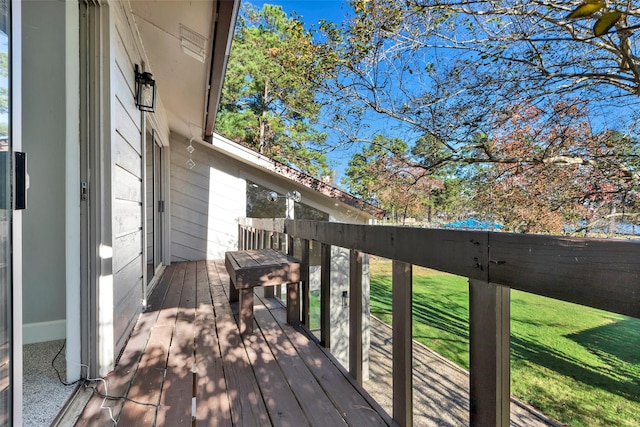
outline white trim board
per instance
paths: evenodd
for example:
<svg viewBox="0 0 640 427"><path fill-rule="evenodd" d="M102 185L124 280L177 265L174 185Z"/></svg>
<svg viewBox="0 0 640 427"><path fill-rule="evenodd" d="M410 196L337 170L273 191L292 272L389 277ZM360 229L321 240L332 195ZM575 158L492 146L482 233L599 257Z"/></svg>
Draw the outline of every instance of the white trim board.
<svg viewBox="0 0 640 427"><path fill-rule="evenodd" d="M61 320L23 324L23 345L55 340L64 339L66 338L66 320Z"/></svg>

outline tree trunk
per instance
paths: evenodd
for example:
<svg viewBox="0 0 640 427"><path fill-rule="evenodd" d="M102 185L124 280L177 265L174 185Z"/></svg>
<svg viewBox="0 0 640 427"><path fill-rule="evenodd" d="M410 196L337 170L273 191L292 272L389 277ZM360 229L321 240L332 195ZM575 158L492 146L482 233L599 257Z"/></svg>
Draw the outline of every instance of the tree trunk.
<svg viewBox="0 0 640 427"><path fill-rule="evenodd" d="M608 235L611 237L615 235L616 233L616 208L614 202L612 201L611 203L609 219L608 230Z"/></svg>
<svg viewBox="0 0 640 427"><path fill-rule="evenodd" d="M266 123L267 109L266 107L268 103L268 93L269 89L268 84L268 79L265 83L263 98L263 107L260 119L259 120L259 154L265 154L266 146L266 139L265 135L266 131Z"/></svg>

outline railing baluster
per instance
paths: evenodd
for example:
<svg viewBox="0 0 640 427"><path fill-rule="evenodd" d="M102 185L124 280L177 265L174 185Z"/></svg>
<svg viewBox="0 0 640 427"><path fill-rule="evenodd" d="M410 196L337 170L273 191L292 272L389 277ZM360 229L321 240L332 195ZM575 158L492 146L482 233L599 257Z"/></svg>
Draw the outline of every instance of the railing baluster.
<svg viewBox="0 0 640 427"><path fill-rule="evenodd" d="M301 282L291 285L287 285L287 323L297 326L300 324L300 302ZM290 235L288 237L288 250L287 252L289 256L294 256L294 237ZM283 288L280 285L278 289Z"/></svg>
<svg viewBox="0 0 640 427"><path fill-rule="evenodd" d="M274 296L274 287L272 286L268 286L270 287L264 287L263 289L264 297L267 298L273 298ZM274 247L272 246L274 245L270 244L269 248Z"/></svg>
<svg viewBox="0 0 640 427"><path fill-rule="evenodd" d="M392 269L392 329L393 379L393 419L401 426L411 426L413 422L413 407L412 394L413 390L412 379L412 265L401 261L393 260Z"/></svg>
<svg viewBox="0 0 640 427"><path fill-rule="evenodd" d="M321 332L321 343L324 347L329 348L331 347L331 292L330 286L331 276L331 245L321 243L321 310L320 314Z"/></svg>
<svg viewBox="0 0 640 427"><path fill-rule="evenodd" d="M497 285L474 279L470 279L469 305L470 331L470 392L471 412L470 417L472 426L509 426L510 420L510 363L509 359L510 335L510 288L503 286Z"/></svg>
<svg viewBox="0 0 640 427"><path fill-rule="evenodd" d="M350 253L349 296L349 371L353 378L360 384L362 384L363 378L363 359L362 336L362 275L363 257L362 252L352 249L351 248Z"/></svg>
<svg viewBox="0 0 640 427"><path fill-rule="evenodd" d="M302 320L303 324L310 328L310 265L309 267L310 260L309 239L301 239L301 281L303 287L301 291L302 297Z"/></svg>

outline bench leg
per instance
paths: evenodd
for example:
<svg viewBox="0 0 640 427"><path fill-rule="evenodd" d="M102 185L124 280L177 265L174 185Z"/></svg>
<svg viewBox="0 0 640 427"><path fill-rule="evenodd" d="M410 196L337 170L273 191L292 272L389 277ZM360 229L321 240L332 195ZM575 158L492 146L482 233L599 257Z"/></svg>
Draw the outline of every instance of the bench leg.
<svg viewBox="0 0 640 427"><path fill-rule="evenodd" d="M296 326L300 324L300 307L299 288L300 286L298 282L287 284L287 323Z"/></svg>
<svg viewBox="0 0 640 427"><path fill-rule="evenodd" d="M240 299L239 322L240 331L241 335L250 334L253 332L253 322L254 318L253 307L254 297L252 288L245 289L239 289Z"/></svg>
<svg viewBox="0 0 640 427"><path fill-rule="evenodd" d="M236 302L239 300L239 295L238 291L230 279L229 284L229 300L231 303Z"/></svg>
<svg viewBox="0 0 640 427"><path fill-rule="evenodd" d="M274 296L274 287L272 286L266 286L268 287L264 287L264 297L267 298L273 298Z"/></svg>

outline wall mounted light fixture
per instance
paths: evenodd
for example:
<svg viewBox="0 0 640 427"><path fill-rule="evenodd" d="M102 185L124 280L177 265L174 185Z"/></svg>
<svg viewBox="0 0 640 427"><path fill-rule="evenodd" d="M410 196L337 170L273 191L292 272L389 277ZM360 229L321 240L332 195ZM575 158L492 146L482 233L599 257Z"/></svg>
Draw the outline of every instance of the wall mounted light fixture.
<svg viewBox="0 0 640 427"><path fill-rule="evenodd" d="M135 67L136 105L140 111L155 112L156 106L156 90L157 88L156 83L151 73L145 72L139 72L139 68L137 64L136 63Z"/></svg>
<svg viewBox="0 0 640 427"><path fill-rule="evenodd" d="M278 199L280 198L284 198L290 200L292 200L299 203L301 200L301 194L297 191L293 191L292 193L288 192L287 193L286 195L279 195L278 193L274 192L269 192L267 195L267 199L272 202L274 202Z"/></svg>

